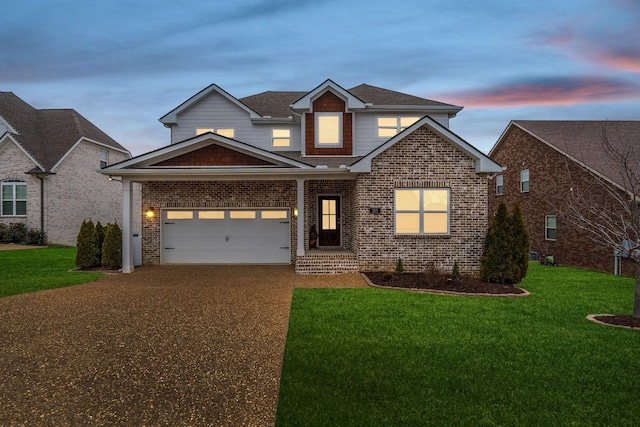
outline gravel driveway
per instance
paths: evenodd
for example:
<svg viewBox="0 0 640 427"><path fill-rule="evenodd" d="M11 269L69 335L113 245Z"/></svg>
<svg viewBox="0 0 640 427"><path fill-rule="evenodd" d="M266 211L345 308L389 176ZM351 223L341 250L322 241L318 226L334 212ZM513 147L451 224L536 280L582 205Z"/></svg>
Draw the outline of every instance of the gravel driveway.
<svg viewBox="0 0 640 427"><path fill-rule="evenodd" d="M294 275L292 266L145 266L130 274L114 274L88 284L0 299L0 425L74 425L273 426L293 287L365 287L363 279L355 274L316 276Z"/></svg>

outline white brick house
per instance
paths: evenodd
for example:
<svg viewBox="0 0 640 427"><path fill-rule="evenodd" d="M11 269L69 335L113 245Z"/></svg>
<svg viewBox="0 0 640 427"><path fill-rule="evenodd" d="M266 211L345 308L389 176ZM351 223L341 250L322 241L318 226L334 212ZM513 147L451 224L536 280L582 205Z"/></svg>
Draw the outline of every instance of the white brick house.
<svg viewBox="0 0 640 427"><path fill-rule="evenodd" d="M132 183L142 183L142 227L142 260L148 264L195 263L293 263L298 274L366 270L392 270L399 257L408 270L421 271L431 262L444 269L451 269L456 260L463 272L478 271L487 220L486 175L501 172L501 167L448 129L448 122L462 108L365 84L346 90L329 79L309 92L267 92L239 99L212 84L159 119L171 132L171 145L106 168L103 173L122 177L124 185L124 236L132 235L127 229L135 218L131 205ZM123 239L123 272L133 271L131 239Z"/></svg>
<svg viewBox="0 0 640 427"><path fill-rule="evenodd" d="M122 189L120 183L112 182L96 171L102 166L120 162L132 157L127 150L74 110L70 109L35 109L11 92L0 92L0 180L2 202L0 206L0 223L8 224L18 222L25 223L28 229L44 230L49 243L75 245L81 222L86 219L105 223L121 222L122 212Z"/></svg>

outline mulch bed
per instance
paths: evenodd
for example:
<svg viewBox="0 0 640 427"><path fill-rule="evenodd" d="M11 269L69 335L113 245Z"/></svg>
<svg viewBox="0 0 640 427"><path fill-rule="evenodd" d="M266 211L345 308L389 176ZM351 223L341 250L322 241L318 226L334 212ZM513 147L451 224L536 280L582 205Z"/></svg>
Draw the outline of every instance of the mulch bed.
<svg viewBox="0 0 640 427"><path fill-rule="evenodd" d="M635 329L640 329L640 318L636 318L632 316L628 315L609 315L603 314L601 315L596 315L592 316L596 321L610 325L619 326Z"/></svg>
<svg viewBox="0 0 640 427"><path fill-rule="evenodd" d="M525 294L526 290L510 285L484 282L477 278L473 277L461 277L457 279L450 275L441 275L436 279L431 279L424 273L404 273L400 274L385 272L366 272L365 275L375 285L386 287L440 291L468 294L514 295Z"/></svg>

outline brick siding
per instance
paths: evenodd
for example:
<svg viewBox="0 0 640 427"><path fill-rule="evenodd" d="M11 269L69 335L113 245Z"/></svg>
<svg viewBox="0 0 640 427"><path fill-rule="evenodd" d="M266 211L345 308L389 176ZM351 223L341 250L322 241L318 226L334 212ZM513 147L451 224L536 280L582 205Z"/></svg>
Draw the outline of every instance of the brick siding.
<svg viewBox="0 0 640 427"><path fill-rule="evenodd" d="M478 273L487 226L487 208L486 177L475 174L475 162L468 156L434 133L428 127L423 126L372 160L372 173L359 175L354 193L357 206L355 210L357 228L351 245L357 253L360 270L393 270L398 258L402 258L406 271L424 271L432 262L443 271L448 272L452 270L454 262L458 263L461 272ZM396 236L394 232L394 189L402 187L442 187L450 189L450 236ZM380 215L371 214L369 208L380 208Z"/></svg>
<svg viewBox="0 0 640 427"><path fill-rule="evenodd" d="M496 195L495 180L490 180L488 184L490 219L496 213L498 204L503 200L510 210L515 202L519 203L530 238L532 249L540 254L554 255L559 264L612 273L614 268L613 250L599 242L594 241L592 234L573 225L561 215L560 211L566 207L566 200L571 194L571 188L576 192L588 189L594 201L602 203L607 199L601 186L596 183L592 175L564 156L529 134L516 127L511 127L501 143L492 154L492 159L508 168L504 173L504 195ZM556 215L556 241L546 240L545 231L545 215ZM530 188L528 193L521 193L520 188L520 173L522 169L529 169ZM626 259L623 263L623 275L635 275L635 263Z"/></svg>
<svg viewBox="0 0 640 427"><path fill-rule="evenodd" d="M288 208L292 211L297 202L296 181L197 181L169 182L151 182L143 184L142 191L142 213L152 208L157 212L165 208L223 208L240 207L244 208L257 207L277 207ZM161 215L156 215L153 219L142 218L142 234L143 264L159 264L161 260L160 253L160 235ZM297 234L297 218L291 217L291 261L293 262L295 253Z"/></svg>

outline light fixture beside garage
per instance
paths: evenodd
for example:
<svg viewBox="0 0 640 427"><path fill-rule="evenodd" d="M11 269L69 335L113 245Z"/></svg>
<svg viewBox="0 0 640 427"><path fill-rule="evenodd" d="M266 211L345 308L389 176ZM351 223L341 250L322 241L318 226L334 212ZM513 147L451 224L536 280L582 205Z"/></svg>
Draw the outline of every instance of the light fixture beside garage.
<svg viewBox="0 0 640 427"><path fill-rule="evenodd" d="M155 216L155 212L153 208L151 207L147 209L146 213L146 217L149 218L154 218Z"/></svg>
<svg viewBox="0 0 640 427"><path fill-rule="evenodd" d="M296 206L293 211L294 217L296 217L297 219L298 215L298 207Z"/></svg>

